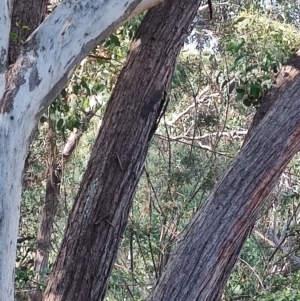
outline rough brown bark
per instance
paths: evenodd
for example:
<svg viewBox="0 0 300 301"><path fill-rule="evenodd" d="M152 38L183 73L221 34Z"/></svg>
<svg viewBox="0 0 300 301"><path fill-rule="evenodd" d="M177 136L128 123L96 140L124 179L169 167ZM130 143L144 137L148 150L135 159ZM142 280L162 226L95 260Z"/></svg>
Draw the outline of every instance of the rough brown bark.
<svg viewBox="0 0 300 301"><path fill-rule="evenodd" d="M152 9L147 13L132 45L127 62L119 77L118 82L110 99L97 140L93 149L90 161L70 215L61 248L45 293L44 300L51 301L65 300L98 301L104 298L108 278L111 272L119 244L126 226L128 215L136 187L142 171L150 140L156 128L157 122L165 104L164 93L164 86L168 87L174 68L176 59L188 30L200 4L200 0L187 1L177 0L170 0Z"/></svg>
<svg viewBox="0 0 300 301"><path fill-rule="evenodd" d="M115 0L101 1L87 0L83 2L79 0L64 0L50 15L30 36L22 46L21 53L15 63L8 68L8 47L12 8L12 0L1 1L0 22L1 33L0 84L0 180L0 245L0 294L2 299L8 301L13 300L14 291L13 287L14 275L15 255L19 217L19 211L21 196L23 169L27 151L34 131L43 113L66 84L68 79L76 66L96 45L130 18L137 15L146 9L157 4L161 0Z"/></svg>
<svg viewBox="0 0 300 301"><path fill-rule="evenodd" d="M221 181L217 185L203 206L198 211L182 235L181 240L159 282L148 301L173 300L180 301L186 300L213 301L220 300L223 290L243 244L255 221L256 216L266 198L288 163L300 148L300 51L298 51L282 70L273 86L265 97L273 103L259 123L254 127L249 139L233 162Z"/></svg>
<svg viewBox="0 0 300 301"><path fill-rule="evenodd" d="M20 52L20 47L22 44L36 28L40 25L44 18L46 13L46 0L13 0L13 10L11 28L11 33L12 33L17 35L17 39L11 39L9 47L9 64L15 63L16 59Z"/></svg>

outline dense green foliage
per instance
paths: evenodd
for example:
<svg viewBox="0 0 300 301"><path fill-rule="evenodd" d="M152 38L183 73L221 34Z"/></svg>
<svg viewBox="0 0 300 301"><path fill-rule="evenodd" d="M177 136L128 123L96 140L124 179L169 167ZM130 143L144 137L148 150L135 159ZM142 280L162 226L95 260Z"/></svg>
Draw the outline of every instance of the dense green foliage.
<svg viewBox="0 0 300 301"><path fill-rule="evenodd" d="M290 3L284 1L273 7L263 7L263 1L245 1L242 12L232 1L231 5L221 6L216 10L215 21L208 25L208 21L201 15L179 59L168 96L170 100L168 111L162 121L151 144L144 171L137 190L126 233L122 242L110 281L106 300L145 300L162 272L181 232L212 189L240 148L255 109L259 104L259 98L270 86L279 69L299 43L300 36L293 26L293 6L288 10ZM141 16L122 27L86 58L75 72L69 84L62 92L42 119L27 161L22 202L16 269L16 287L19 299L24 297L23 291L36 287L44 288L61 240L65 224L83 173L105 109L106 102L113 88L123 64L132 38L141 21ZM289 166L261 212L252 233L246 242L224 293L223 300L283 300L287 301L300 300L298 234L300 164L296 157ZM87 125L84 121L88 113L94 116L68 164L64 166L59 209L55 222L48 268L41 272L44 276L38 283L34 281L33 260L37 245L36 236L41 208L44 200L46 180L52 160L56 160L73 128L86 130ZM53 140L46 139L49 128L45 124L52 124L55 135ZM209 47L208 40L211 36L214 47Z"/></svg>

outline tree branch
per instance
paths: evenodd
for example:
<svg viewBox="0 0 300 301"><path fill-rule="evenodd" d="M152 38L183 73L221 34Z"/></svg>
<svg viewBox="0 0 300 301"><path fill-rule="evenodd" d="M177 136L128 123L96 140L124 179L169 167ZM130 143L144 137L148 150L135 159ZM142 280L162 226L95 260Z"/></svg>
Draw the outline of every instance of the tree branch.
<svg viewBox="0 0 300 301"><path fill-rule="evenodd" d="M0 102L1 112L11 112L14 108L18 108L14 113L14 118L24 122L19 125L27 128L26 138L31 134L37 121L55 97L66 84L74 69L85 56L100 42L126 21L147 8L161 2L161 0L132 0L125 2L121 0L102 1L88 1L83 4L81 0L63 1L28 39L23 45L20 56L6 76L6 85L9 90Z"/></svg>

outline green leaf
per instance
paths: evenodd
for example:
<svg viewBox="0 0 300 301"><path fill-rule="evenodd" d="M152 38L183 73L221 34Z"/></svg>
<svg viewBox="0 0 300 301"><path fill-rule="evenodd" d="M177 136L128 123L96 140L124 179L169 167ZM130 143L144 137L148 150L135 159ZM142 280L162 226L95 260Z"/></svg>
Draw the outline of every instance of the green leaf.
<svg viewBox="0 0 300 301"><path fill-rule="evenodd" d="M227 44L227 50L230 51L237 53L245 43L245 40L243 39L242 39L235 41L231 41L231 42Z"/></svg>
<svg viewBox="0 0 300 301"><path fill-rule="evenodd" d="M251 65L246 68L246 72L249 72L255 69L257 69L257 64L253 65Z"/></svg>
<svg viewBox="0 0 300 301"><path fill-rule="evenodd" d="M86 89L84 90L86 90L88 95L90 95L91 94L90 89L85 79L83 78L82 77L81 83L82 87Z"/></svg>
<svg viewBox="0 0 300 301"><path fill-rule="evenodd" d="M10 39L15 40L19 39L18 38L18 35L15 33L11 32L10 35Z"/></svg>
<svg viewBox="0 0 300 301"><path fill-rule="evenodd" d="M255 98L253 99L257 99L260 95L261 90L261 86L256 82L253 83L252 81L250 84L250 89L249 93L250 97Z"/></svg>
<svg viewBox="0 0 300 301"><path fill-rule="evenodd" d="M40 123L42 123L42 124L48 121L48 118L46 116L42 116L40 119Z"/></svg>
<svg viewBox="0 0 300 301"><path fill-rule="evenodd" d="M234 21L233 24L236 24L245 20L247 18L245 17L240 17Z"/></svg>
<svg viewBox="0 0 300 301"><path fill-rule="evenodd" d="M209 61L211 62L215 60L215 55L211 54L209 57Z"/></svg>
<svg viewBox="0 0 300 301"><path fill-rule="evenodd" d="M245 89L243 88L236 88L236 92L240 94L244 94L243 95L245 94Z"/></svg>
<svg viewBox="0 0 300 301"><path fill-rule="evenodd" d="M260 66L263 71L268 72L269 70L269 65L266 63L262 64L260 65L262 66Z"/></svg>
<svg viewBox="0 0 300 301"><path fill-rule="evenodd" d="M118 46L120 46L120 42L118 37L115 35L111 35L110 38L111 45Z"/></svg>
<svg viewBox="0 0 300 301"><path fill-rule="evenodd" d="M74 94L72 94L70 98L69 106L73 109L77 106L77 96Z"/></svg>
<svg viewBox="0 0 300 301"><path fill-rule="evenodd" d="M271 66L273 72L276 73L278 72L278 68L276 63L273 63Z"/></svg>
<svg viewBox="0 0 300 301"><path fill-rule="evenodd" d="M236 85L236 82L234 81L230 83L229 86L229 94L232 93L232 92L234 89Z"/></svg>
<svg viewBox="0 0 300 301"><path fill-rule="evenodd" d="M79 94L80 86L78 84L74 84L76 85L73 85L72 90L73 88L73 92L76 94Z"/></svg>
<svg viewBox="0 0 300 301"><path fill-rule="evenodd" d="M245 94L243 94L237 93L235 100L238 101L242 100L243 99Z"/></svg>
<svg viewBox="0 0 300 301"><path fill-rule="evenodd" d="M83 109L85 109L89 107L89 98L87 97L85 98L84 99L82 105Z"/></svg>
<svg viewBox="0 0 300 301"><path fill-rule="evenodd" d="M50 120L55 120L56 119L56 115L55 112L52 112L49 114Z"/></svg>
<svg viewBox="0 0 300 301"><path fill-rule="evenodd" d="M229 81L230 80L226 80L222 83L221 88L222 88L227 85L227 84Z"/></svg>
<svg viewBox="0 0 300 301"><path fill-rule="evenodd" d="M242 61L246 59L246 56L244 54L240 54L235 60L234 62L235 66L241 59Z"/></svg>
<svg viewBox="0 0 300 301"><path fill-rule="evenodd" d="M229 73L235 69L237 67L236 64L233 65L228 68L228 73Z"/></svg>
<svg viewBox="0 0 300 301"><path fill-rule="evenodd" d="M226 46L226 48L229 52L230 51L234 50L236 44L234 43L236 42L229 42Z"/></svg>
<svg viewBox="0 0 300 301"><path fill-rule="evenodd" d="M245 41L243 38L241 39L237 42L237 45L235 51L238 52L245 43Z"/></svg>
<svg viewBox="0 0 300 301"><path fill-rule="evenodd" d="M267 60L273 62L271 61L275 61L274 60L270 53L267 53L266 58Z"/></svg>
<svg viewBox="0 0 300 301"><path fill-rule="evenodd" d="M64 99L67 95L67 93L65 89L62 89L60 95L61 93L61 95Z"/></svg>
<svg viewBox="0 0 300 301"><path fill-rule="evenodd" d="M247 98L243 100L244 105L248 107L250 107L252 103L249 98Z"/></svg>
<svg viewBox="0 0 300 301"><path fill-rule="evenodd" d="M57 124L57 128L60 132L62 128L64 123L64 121L62 118L58 120Z"/></svg>

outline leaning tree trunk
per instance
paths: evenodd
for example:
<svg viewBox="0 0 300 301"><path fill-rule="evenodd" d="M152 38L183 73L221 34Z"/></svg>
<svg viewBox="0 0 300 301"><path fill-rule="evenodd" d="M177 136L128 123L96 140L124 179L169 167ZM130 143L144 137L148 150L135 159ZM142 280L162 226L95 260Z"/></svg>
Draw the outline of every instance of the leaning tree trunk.
<svg viewBox="0 0 300 301"><path fill-rule="evenodd" d="M300 148L300 51L298 51L281 71L270 90L262 100L264 105L257 114L254 125L247 142L231 165L221 181L217 185L203 206L196 214L184 232L178 246L169 262L163 275L148 301L190 300L209 301L215 301L220 300L223 290L243 243L254 223L257 213L288 163ZM270 107L268 103L274 103Z"/></svg>
<svg viewBox="0 0 300 301"><path fill-rule="evenodd" d="M70 214L61 248L45 293L44 300L51 301L87 300L92 301L104 300L107 283L126 225L134 193L142 171L150 140L154 133L160 117L166 104L164 89L169 86L177 57L201 0L169 0L164 3L150 10L145 17L132 45L127 62L120 75L107 107L99 134L72 210Z"/></svg>
<svg viewBox="0 0 300 301"><path fill-rule="evenodd" d="M0 43L0 246L0 295L3 300L8 301L13 300L14 292L14 274L15 256L21 194L22 173L28 147L34 130L41 116L66 84L76 66L94 47L127 20L162 0L113 0L105 1L85 0L83 4L82 0L68 0L62 2L43 22L22 45L22 49L16 61L8 68L8 55L12 9L12 0L0 0L0 30L1 34Z"/></svg>

